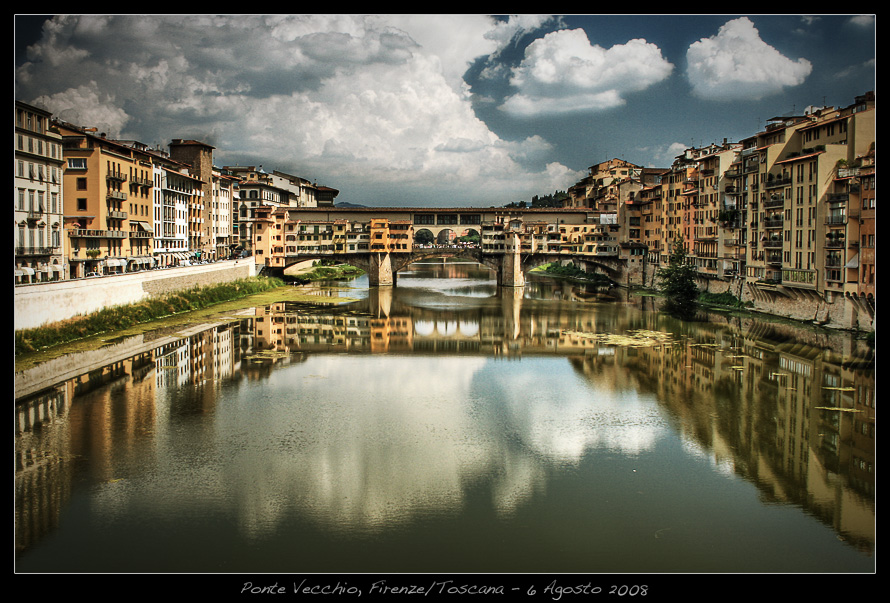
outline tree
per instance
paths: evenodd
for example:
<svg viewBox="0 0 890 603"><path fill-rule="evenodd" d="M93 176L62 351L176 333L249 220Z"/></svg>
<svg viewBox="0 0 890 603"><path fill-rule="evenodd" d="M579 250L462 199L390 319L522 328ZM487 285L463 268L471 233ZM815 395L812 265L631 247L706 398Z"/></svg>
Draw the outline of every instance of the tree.
<svg viewBox="0 0 890 603"><path fill-rule="evenodd" d="M432 232L426 229L421 229L415 233L415 242L419 244L432 244L435 240Z"/></svg>
<svg viewBox="0 0 890 603"><path fill-rule="evenodd" d="M682 238L674 243L668 266L658 270L657 275L660 281L661 291L666 299L664 310L668 313L680 318L690 319L694 314L698 306L699 291L695 281L696 271L694 267L687 262L685 244Z"/></svg>

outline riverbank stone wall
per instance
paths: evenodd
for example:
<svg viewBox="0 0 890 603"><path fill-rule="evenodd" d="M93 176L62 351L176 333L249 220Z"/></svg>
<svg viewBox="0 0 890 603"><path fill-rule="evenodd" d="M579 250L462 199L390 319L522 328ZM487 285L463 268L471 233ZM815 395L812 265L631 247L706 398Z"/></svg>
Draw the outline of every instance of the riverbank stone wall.
<svg viewBox="0 0 890 603"><path fill-rule="evenodd" d="M107 307L129 304L181 290L224 283L257 275L256 267L252 261L241 259L208 264L84 279L16 286L14 293L14 330L33 328L83 315L87 315Z"/></svg>
<svg viewBox="0 0 890 603"><path fill-rule="evenodd" d="M874 317L857 302L839 294L823 293L813 290L758 286L746 283L744 279L698 279L697 284L702 292L718 293L728 292L746 302L753 302L753 307L746 308L751 311L835 329L869 331L874 329ZM642 283L656 290L660 284L656 274L658 267L652 263L645 267Z"/></svg>

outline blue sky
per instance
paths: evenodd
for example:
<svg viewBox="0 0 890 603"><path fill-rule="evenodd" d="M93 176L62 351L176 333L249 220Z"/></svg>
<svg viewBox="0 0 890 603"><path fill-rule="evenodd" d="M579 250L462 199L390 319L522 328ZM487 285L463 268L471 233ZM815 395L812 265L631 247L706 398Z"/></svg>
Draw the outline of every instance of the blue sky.
<svg viewBox="0 0 890 603"><path fill-rule="evenodd" d="M875 15L533 15L493 16L481 14L333 15L68 15L43 19L16 17L16 99L42 106L68 121L162 148L173 138L195 138L214 145L217 165L258 165L291 173L341 190L338 201L379 206L497 206L568 188L585 175L588 166L617 156L642 166L667 167L683 148L751 136L772 117L802 112L808 106L845 106L875 86Z"/></svg>

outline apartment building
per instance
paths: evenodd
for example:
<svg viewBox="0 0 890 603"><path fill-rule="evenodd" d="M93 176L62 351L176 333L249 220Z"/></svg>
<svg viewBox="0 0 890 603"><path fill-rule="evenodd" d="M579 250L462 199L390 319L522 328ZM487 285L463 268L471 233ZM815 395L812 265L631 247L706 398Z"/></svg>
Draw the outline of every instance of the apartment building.
<svg viewBox="0 0 890 603"><path fill-rule="evenodd" d="M691 215L691 197L686 194L689 190L688 184L695 170L695 164L684 154L675 160L670 169L662 176L662 189L661 193L663 214L662 225L662 242L659 263L664 265L668 264L675 245L679 241L683 241L685 245L687 254L692 252L690 235Z"/></svg>
<svg viewBox="0 0 890 603"><path fill-rule="evenodd" d="M212 215L211 201L213 197L213 147L200 141L188 139L173 139L169 144L169 155L171 159L188 166L189 173L200 181L200 194L191 197L188 212L188 226L189 250L196 260L217 259L217 241L212 232Z"/></svg>
<svg viewBox="0 0 890 603"><path fill-rule="evenodd" d="M722 145L712 144L702 148L687 149L686 156L694 167L687 169L683 189L684 204L687 210L684 214L684 232L689 238L690 257L700 276L707 278L721 278L729 274L738 274L745 237L739 233L745 214L734 205L735 197L725 193L726 181L724 175L735 159L739 145L727 143L725 139Z"/></svg>
<svg viewBox="0 0 890 603"><path fill-rule="evenodd" d="M860 249L858 261L858 277L855 295L874 302L875 294L875 240L876 236L875 219L875 154L873 146L867 154L857 157L858 167L849 168L849 177L858 179L858 186L860 193Z"/></svg>
<svg viewBox="0 0 890 603"><path fill-rule="evenodd" d="M371 251L392 252L410 252L413 248L414 235L413 230L413 223L409 220L402 220L383 218L373 218L370 223L370 233L369 242Z"/></svg>
<svg viewBox="0 0 890 603"><path fill-rule="evenodd" d="M201 204L196 200L201 198L202 182L190 173L188 166L156 157L153 169L155 182L153 211L154 215L154 242L153 255L158 266L173 266L182 265L195 259L195 250L189 247L194 237L194 229L190 227L190 221L195 207Z"/></svg>
<svg viewBox="0 0 890 603"><path fill-rule="evenodd" d="M859 181L844 174L846 166L867 153L874 143L874 95L868 100L858 98L856 104L846 109L823 108L807 111L804 115L773 120L766 130L745 141L741 155L744 184L749 190L748 203L751 213L749 221L749 246L746 270L749 285L761 294L781 285L783 292L812 297L812 292L828 301L845 293L847 281L858 282L857 256L860 239L860 216Z"/></svg>
<svg viewBox="0 0 890 603"><path fill-rule="evenodd" d="M323 186L314 184L305 188L308 191L314 190L316 206L333 206L336 198L339 193L339 190L331 187Z"/></svg>
<svg viewBox="0 0 890 603"><path fill-rule="evenodd" d="M334 200L339 193L337 189L314 184L303 178L275 170L268 172L261 166L224 166L223 172L238 179L239 196L236 200L237 233L233 233L233 244L237 250L246 250L253 253L253 246L259 228L258 221L268 219L270 215L269 210L275 208L333 206Z"/></svg>
<svg viewBox="0 0 890 603"><path fill-rule="evenodd" d="M22 102L16 101L14 123L15 140L14 155L15 168L14 179L14 241L15 283L28 283L52 281L67 278L64 244L63 177L64 165L61 134L51 122L51 113Z"/></svg>
<svg viewBox="0 0 890 603"><path fill-rule="evenodd" d="M221 259L230 257L234 246L234 237L237 231L233 224L234 213L240 196L239 179L222 171L218 168L214 168L212 174L212 199L210 205L210 233L214 240L214 258Z"/></svg>
<svg viewBox="0 0 890 603"><path fill-rule="evenodd" d="M655 181L650 185L643 187L639 194L639 198L642 244L645 248L648 263L657 264L663 250L662 235L664 216L664 211L662 195L662 179L666 171L662 170Z"/></svg>
<svg viewBox="0 0 890 603"><path fill-rule="evenodd" d="M270 210L280 207L298 207L305 202L308 206L309 201L302 193L301 179L279 172L269 173L260 166L223 166L224 173L239 178L239 197L236 204L236 210L238 226L238 240L233 242L238 250L247 250L253 254L259 220L268 219Z"/></svg>
<svg viewBox="0 0 890 603"><path fill-rule="evenodd" d="M113 274L153 266L153 200L154 172L151 153L146 150L111 140L91 129L58 122L58 128L62 138L64 159L63 180L64 227L67 238L66 250L70 279L97 274Z"/></svg>

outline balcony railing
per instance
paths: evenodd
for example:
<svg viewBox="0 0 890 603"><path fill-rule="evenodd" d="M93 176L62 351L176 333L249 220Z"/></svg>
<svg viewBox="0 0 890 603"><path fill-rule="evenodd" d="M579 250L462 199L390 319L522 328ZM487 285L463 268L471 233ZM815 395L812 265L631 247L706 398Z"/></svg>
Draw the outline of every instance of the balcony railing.
<svg viewBox="0 0 890 603"><path fill-rule="evenodd" d="M781 178L769 179L764 183L765 188L771 188L787 186L792 183L792 179L789 175Z"/></svg>
<svg viewBox="0 0 890 603"><path fill-rule="evenodd" d="M16 247L14 252L16 256L35 256L50 255L60 253L60 248L56 247L32 246L27 247Z"/></svg>
<svg viewBox="0 0 890 603"><path fill-rule="evenodd" d="M128 234L127 231L109 230L85 229L71 229L68 232L70 238L126 238Z"/></svg>

